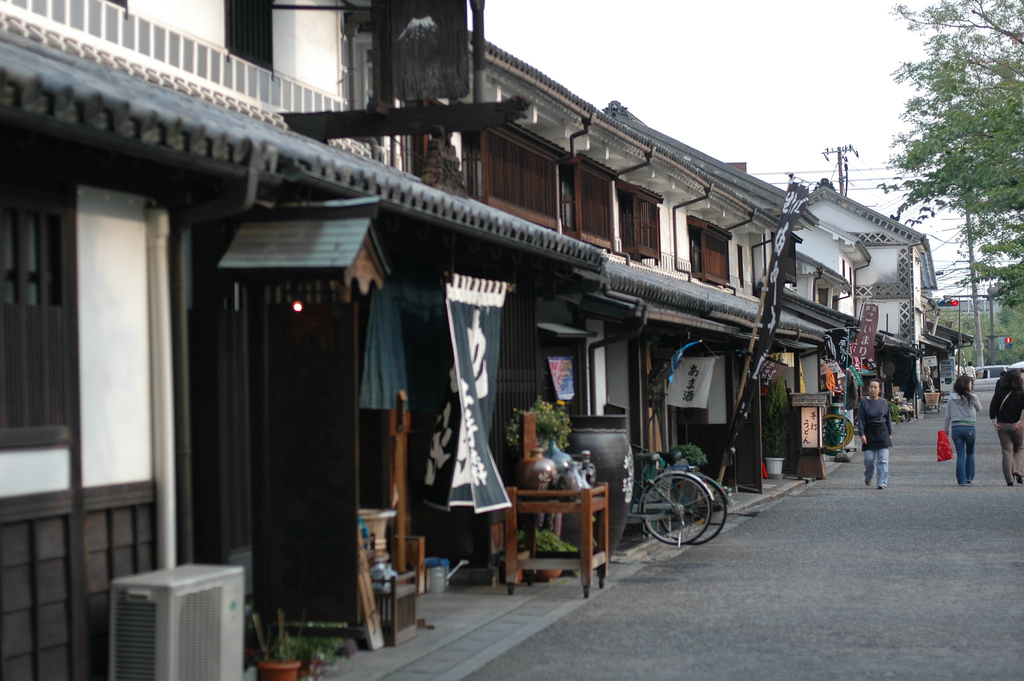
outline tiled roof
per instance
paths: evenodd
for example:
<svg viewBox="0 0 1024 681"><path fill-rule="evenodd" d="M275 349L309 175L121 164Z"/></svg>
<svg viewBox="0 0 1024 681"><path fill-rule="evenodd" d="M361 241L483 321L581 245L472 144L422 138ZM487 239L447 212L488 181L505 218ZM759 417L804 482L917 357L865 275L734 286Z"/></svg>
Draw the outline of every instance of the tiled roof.
<svg viewBox="0 0 1024 681"><path fill-rule="evenodd" d="M669 276L647 267L627 265L609 261L604 268L612 290L635 296L649 302L705 318L734 323L738 319L754 325L758 320L758 301L742 296L735 295L720 289ZM825 329L783 310L779 328L820 340Z"/></svg>
<svg viewBox="0 0 1024 681"><path fill-rule="evenodd" d="M6 18L0 26L0 122L39 130L68 139L89 139L99 145L108 144L131 155L149 156L158 151L162 159L175 158L212 174L249 167L299 182L315 181L318 186L343 197L381 196L383 208L403 211L528 252L558 259L587 270L600 271L605 258L603 250L467 198L459 197L423 184L418 178L386 165L287 131L278 115L231 105L219 93L205 92L179 78L169 78L92 48L75 49L73 43L56 33Z"/></svg>

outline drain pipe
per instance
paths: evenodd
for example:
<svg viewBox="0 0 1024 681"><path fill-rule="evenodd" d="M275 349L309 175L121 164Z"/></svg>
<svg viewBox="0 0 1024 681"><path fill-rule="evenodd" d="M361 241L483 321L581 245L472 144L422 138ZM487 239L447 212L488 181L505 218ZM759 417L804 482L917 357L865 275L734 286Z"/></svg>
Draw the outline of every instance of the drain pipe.
<svg viewBox="0 0 1024 681"><path fill-rule="evenodd" d="M188 255L185 234L187 230L198 224L210 222L247 211L255 204L261 173L250 164L246 178L229 186L221 196L206 203L176 211L171 222L170 262L171 315L173 347L175 432L174 437L177 489L178 546L177 557L181 563L194 563L194 520L192 478L192 455L188 337L188 300L187 277Z"/></svg>
<svg viewBox="0 0 1024 681"><path fill-rule="evenodd" d="M698 202L709 199L713 184L709 184L705 190L704 196L676 204L671 207L673 242L675 255L673 264L676 271L685 273L692 279L691 273L680 268L678 262L678 255L681 251L678 241L677 216L677 209L688 206Z"/></svg>
<svg viewBox="0 0 1024 681"><path fill-rule="evenodd" d="M652 146L649 150L644 153L645 160L633 166L628 167L620 171L616 172L616 177L620 177L633 171L641 169L650 165L653 159L654 147Z"/></svg>
<svg viewBox="0 0 1024 681"><path fill-rule="evenodd" d="M174 370L172 342L170 276L168 261L168 242L170 234L170 220L166 209L146 209L151 372L153 464L156 493L156 569L169 569L177 566L175 463L174 416Z"/></svg>
<svg viewBox="0 0 1024 681"><path fill-rule="evenodd" d="M472 11L473 33L472 37L473 57L473 103L484 103L485 73L485 58L486 44L484 34L484 12L485 0L470 0Z"/></svg>
<svg viewBox="0 0 1024 681"><path fill-rule="evenodd" d="M609 290L603 294L610 298L634 304L638 308L642 310L640 321L636 327L619 334L604 338L589 345L588 350L589 402L589 413L594 413L596 402L596 371L595 362L596 350L612 344L638 337L642 332L646 325L649 313L648 308L643 300L637 297Z"/></svg>
<svg viewBox="0 0 1024 681"><path fill-rule="evenodd" d="M582 129L571 134L568 139L569 145L569 151L567 155L556 160L556 164L560 164L575 158L576 154L575 147L575 140L578 138L588 134L593 120L593 114L591 113L585 117L581 116Z"/></svg>

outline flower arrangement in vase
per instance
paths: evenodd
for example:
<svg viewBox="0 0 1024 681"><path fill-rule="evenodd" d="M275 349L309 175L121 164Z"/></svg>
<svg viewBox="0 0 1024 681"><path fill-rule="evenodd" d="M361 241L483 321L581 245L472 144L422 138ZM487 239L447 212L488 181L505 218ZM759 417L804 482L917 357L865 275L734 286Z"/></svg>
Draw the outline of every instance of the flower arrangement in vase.
<svg viewBox="0 0 1024 681"><path fill-rule="evenodd" d="M513 447L519 445L521 437L520 414L527 410L536 413L536 436L540 447L546 451L548 444L552 443L561 449L567 448L571 431L571 420L564 408L564 402L560 401L553 403L547 402L538 396L532 406L528 410L514 409L514 413L506 428L506 442Z"/></svg>

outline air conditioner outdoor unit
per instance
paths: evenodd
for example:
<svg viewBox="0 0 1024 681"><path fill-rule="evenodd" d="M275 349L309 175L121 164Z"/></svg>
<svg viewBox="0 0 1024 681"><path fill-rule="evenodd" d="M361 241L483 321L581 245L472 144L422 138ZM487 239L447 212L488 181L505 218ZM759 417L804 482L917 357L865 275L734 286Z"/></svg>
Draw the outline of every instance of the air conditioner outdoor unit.
<svg viewBox="0 0 1024 681"><path fill-rule="evenodd" d="M213 565L183 565L175 568L119 578L112 581L110 592L110 681L241 681L243 672L244 602L244 573L242 567Z"/></svg>

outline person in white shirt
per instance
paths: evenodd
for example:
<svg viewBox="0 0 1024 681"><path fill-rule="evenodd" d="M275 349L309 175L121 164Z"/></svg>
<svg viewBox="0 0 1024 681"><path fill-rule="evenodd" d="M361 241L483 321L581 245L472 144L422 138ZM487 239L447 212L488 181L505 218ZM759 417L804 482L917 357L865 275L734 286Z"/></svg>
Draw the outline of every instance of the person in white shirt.
<svg viewBox="0 0 1024 681"><path fill-rule="evenodd" d="M976 370L973 364L970 360L964 370L964 374L973 379L976 378Z"/></svg>

